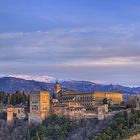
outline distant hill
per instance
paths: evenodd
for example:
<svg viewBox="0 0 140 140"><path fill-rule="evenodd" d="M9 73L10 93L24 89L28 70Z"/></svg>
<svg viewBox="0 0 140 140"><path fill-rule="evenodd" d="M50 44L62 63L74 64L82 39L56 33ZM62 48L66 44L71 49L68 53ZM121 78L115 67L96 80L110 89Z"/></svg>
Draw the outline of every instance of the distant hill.
<svg viewBox="0 0 140 140"><path fill-rule="evenodd" d="M51 88L52 86L52 84L50 83L41 82L30 80L26 80L18 78L10 77L2 77L4 78L0 78L0 91L11 92L13 92L17 90L23 90L27 92L30 91L28 92L32 91L45 90L46 90Z"/></svg>
<svg viewBox="0 0 140 140"><path fill-rule="evenodd" d="M119 85L114 85L110 84L110 85L97 84L92 82L86 81L64 81L62 84L62 86L68 89L77 90L83 92L91 92L95 91L98 92L96 91L105 92L117 92L127 94L140 94L140 87L133 88L129 87L127 87Z"/></svg>
<svg viewBox="0 0 140 140"><path fill-rule="evenodd" d="M139 94L140 92L140 87L134 88L127 87L119 85L107 85L97 84L92 82L86 81L61 81L61 86L63 89L76 90L74 91L85 92L91 92L95 91L108 92L108 91L113 92L118 92L126 94ZM53 90L54 86L55 83L40 82L38 81L31 80L27 80L19 78L11 77L4 77L0 78L0 91L3 91L11 93L16 91L17 90L23 90L27 92L33 91L46 90Z"/></svg>

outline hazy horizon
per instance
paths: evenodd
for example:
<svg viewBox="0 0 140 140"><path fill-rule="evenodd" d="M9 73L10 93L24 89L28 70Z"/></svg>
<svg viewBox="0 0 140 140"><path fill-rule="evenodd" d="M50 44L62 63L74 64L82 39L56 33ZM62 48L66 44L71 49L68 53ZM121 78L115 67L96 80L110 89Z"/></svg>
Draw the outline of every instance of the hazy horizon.
<svg viewBox="0 0 140 140"><path fill-rule="evenodd" d="M117 84L128 86L140 86L140 79L139 75L140 69L140 43L139 39L140 25L140 1L132 0L119 0L115 1L111 0L106 1L102 0L72 0L68 1L64 0L44 0L40 1L36 0L25 1L11 0L5 0L0 2L0 18L1 22L0 27L0 74L7 74L5 75L14 74L39 75L47 75L63 79L86 80L100 83Z"/></svg>

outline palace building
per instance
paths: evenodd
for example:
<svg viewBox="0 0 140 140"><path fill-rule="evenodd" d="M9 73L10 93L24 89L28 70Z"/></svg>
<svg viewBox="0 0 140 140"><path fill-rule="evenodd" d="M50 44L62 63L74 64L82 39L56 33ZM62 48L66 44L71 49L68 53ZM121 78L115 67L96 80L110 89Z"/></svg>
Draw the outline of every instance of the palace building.
<svg viewBox="0 0 140 140"><path fill-rule="evenodd" d="M89 112L91 117L92 116L95 115L95 111L99 120L100 118L100 120L104 118L104 115L107 111L108 107L107 105L103 105L103 99L105 99L106 97L107 101L108 101L113 104L119 104L122 102L123 98L122 99L122 94L113 92L87 92L83 93L81 92L61 90L60 84L57 81L54 88L54 91L52 97L50 97L50 92L46 91L43 91L30 93L30 105L29 122L36 121L36 122L40 122L43 120L50 114L64 115L71 118L78 119L85 118L83 117L88 117ZM10 114L10 109L9 112Z"/></svg>
<svg viewBox="0 0 140 140"><path fill-rule="evenodd" d="M82 105L87 109L89 108L93 108L103 103L103 99L105 98L112 104L120 104L123 100L123 94L112 92L93 92L81 93L83 92L79 93L75 92L76 93L70 93L69 95L69 92L66 92L62 94L61 98L61 102L64 103L72 101L76 101L80 103Z"/></svg>
<svg viewBox="0 0 140 140"><path fill-rule="evenodd" d="M64 115L70 118L76 119L78 120L84 118L93 118L95 117L99 119L97 120L103 120L106 116L107 111L108 113L108 103L113 104L120 104L123 100L123 94L112 92L79 92L71 90L62 90L60 84L56 82L53 93L52 97L50 96L50 92L48 91L31 92L30 95L30 102L29 111L25 110L25 106L19 105L15 106L9 105L10 106L1 107L0 112L4 112L3 111L7 112L7 120L8 122L12 122L14 118L24 119L28 114L28 118L29 122L35 122L39 123L43 121L48 115L52 114L56 114L60 116ZM106 99L107 103L103 103L104 99Z"/></svg>
<svg viewBox="0 0 140 140"><path fill-rule="evenodd" d="M34 92L30 94L30 111L29 118L29 122L36 121L36 122L40 122L46 118L50 112L50 92L46 91L41 91L39 92Z"/></svg>

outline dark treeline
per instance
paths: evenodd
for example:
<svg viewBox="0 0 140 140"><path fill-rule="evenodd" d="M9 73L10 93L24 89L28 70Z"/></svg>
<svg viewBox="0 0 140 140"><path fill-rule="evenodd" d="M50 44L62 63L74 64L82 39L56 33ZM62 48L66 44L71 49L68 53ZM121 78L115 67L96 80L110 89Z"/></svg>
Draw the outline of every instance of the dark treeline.
<svg viewBox="0 0 140 140"><path fill-rule="evenodd" d="M15 93L11 94L3 92L0 92L0 103L4 104L5 105L9 104L13 105L22 104L27 105L29 102L29 95L24 93L25 92L17 91Z"/></svg>

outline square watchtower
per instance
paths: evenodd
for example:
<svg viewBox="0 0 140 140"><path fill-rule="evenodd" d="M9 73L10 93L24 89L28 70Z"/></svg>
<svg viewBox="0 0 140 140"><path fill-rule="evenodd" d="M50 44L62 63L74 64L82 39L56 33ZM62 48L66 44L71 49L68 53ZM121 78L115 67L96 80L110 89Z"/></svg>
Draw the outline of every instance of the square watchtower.
<svg viewBox="0 0 140 140"><path fill-rule="evenodd" d="M47 91L41 91L39 92L32 92L30 95L30 109L29 118L29 122L35 121L36 122L40 122L46 118L50 112L50 93Z"/></svg>

